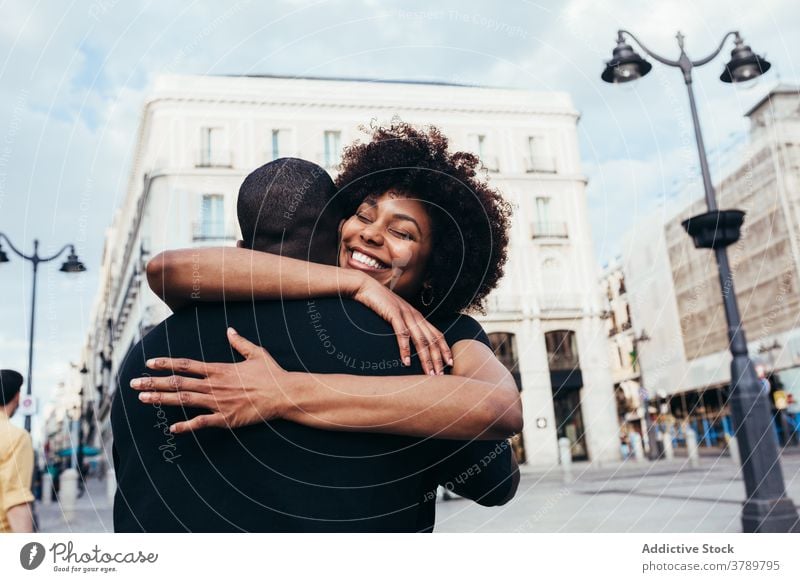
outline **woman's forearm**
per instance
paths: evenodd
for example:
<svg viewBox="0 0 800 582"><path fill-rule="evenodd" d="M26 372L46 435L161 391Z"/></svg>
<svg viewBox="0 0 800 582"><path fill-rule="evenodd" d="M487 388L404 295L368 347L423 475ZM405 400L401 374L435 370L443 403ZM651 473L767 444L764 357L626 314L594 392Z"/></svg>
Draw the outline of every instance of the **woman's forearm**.
<svg viewBox="0 0 800 582"><path fill-rule="evenodd" d="M492 383L461 376L398 376L384 377L335 374L291 373L286 393L292 402L284 418L300 424L328 430L388 433L419 437L432 436L437 438L494 440L508 437L522 430L522 415L519 394L515 386L504 383Z"/></svg>
<svg viewBox="0 0 800 582"><path fill-rule="evenodd" d="M205 302L226 300L281 299L302 299L316 297L343 295L350 296L357 291L363 277L359 272L240 248L220 247L166 251L158 254L147 264L147 275L150 288L173 309L192 302Z"/></svg>

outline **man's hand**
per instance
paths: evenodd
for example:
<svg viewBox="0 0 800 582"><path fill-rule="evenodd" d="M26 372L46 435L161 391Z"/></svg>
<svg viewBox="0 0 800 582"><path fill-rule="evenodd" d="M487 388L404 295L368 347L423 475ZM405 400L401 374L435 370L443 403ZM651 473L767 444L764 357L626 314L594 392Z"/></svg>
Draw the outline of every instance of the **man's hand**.
<svg viewBox="0 0 800 582"><path fill-rule="evenodd" d="M142 392L138 397L142 402L162 405L206 408L212 412L170 426L171 433L189 432L208 427L221 427L234 428L264 422L282 417L290 406L290 400L284 389L287 384L288 372L281 368L265 349L251 343L241 336L232 328L228 328L228 338L232 347L245 357L245 361L233 364L208 363L182 358L169 358L161 357L149 360L146 365L152 370L171 370L174 375L166 377L145 377L132 380L131 387ZM183 374L201 377L197 378L188 377Z"/></svg>
<svg viewBox="0 0 800 582"><path fill-rule="evenodd" d="M452 353L441 332L424 318L422 314L405 300L371 277L365 276L361 285L352 298L370 308L391 325L397 335L401 358L406 366L410 365L411 352L409 342L411 338L416 348L425 374L443 375L445 367L453 365Z"/></svg>

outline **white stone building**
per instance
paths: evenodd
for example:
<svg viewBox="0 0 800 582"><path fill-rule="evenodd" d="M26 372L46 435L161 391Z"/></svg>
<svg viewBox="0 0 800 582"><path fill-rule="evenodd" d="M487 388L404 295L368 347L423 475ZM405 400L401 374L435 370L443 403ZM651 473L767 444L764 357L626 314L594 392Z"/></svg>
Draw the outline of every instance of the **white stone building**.
<svg viewBox="0 0 800 582"><path fill-rule="evenodd" d="M170 313L148 289L143 274L146 261L162 249L234 243L238 235L234 205L241 180L253 169L276 157L295 156L313 160L334 172L343 146L364 135L358 127L399 117L413 124L437 124L451 140L452 149L469 149L480 155L492 181L516 206L509 263L501 287L491 296L491 312L480 319L521 385L525 412L524 440L527 463L544 466L557 464L557 436L568 436L572 442L573 456L600 462L618 458L618 429L612 385L608 370L605 322L601 318L603 306L597 287L598 270L593 257L576 130L578 116L567 94L424 83L269 77L205 76L167 76L159 78L143 109L137 145L126 194L107 237L99 289L87 345L92 386L103 386L97 416L104 428L102 440L109 443L108 412L112 387L108 384L127 349L148 329Z"/></svg>
<svg viewBox="0 0 800 582"><path fill-rule="evenodd" d="M800 88L780 84L746 113L750 120L749 141L738 154L738 166L715 186L720 209L740 209L746 212L741 239L728 249L736 293L751 358L765 368L768 378L774 372L788 393L800 398L800 240ZM698 200L666 220L660 215L652 215L632 229L625 242L624 270L629 289L634 320L652 339L641 346L641 359L646 384L652 392L670 395L670 410L679 420L688 417L709 446L722 443L731 426L726 402L730 383L730 355L718 271L713 252L695 248L680 222L706 211L705 200ZM788 405L789 412L800 412L796 403Z"/></svg>

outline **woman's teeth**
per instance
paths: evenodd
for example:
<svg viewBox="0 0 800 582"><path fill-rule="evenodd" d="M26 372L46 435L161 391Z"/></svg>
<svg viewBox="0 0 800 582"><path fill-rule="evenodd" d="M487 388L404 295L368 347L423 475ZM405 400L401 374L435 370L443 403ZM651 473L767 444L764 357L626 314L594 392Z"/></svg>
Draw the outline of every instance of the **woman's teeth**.
<svg viewBox="0 0 800 582"><path fill-rule="evenodd" d="M377 269L385 269L389 267L380 262L364 254L354 250L352 253L352 258L356 261L367 266Z"/></svg>

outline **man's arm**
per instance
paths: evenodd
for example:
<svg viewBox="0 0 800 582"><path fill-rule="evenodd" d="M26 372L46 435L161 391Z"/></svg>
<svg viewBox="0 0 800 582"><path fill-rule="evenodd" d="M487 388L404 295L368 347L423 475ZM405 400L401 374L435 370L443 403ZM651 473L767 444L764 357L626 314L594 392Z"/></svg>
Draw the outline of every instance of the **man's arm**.
<svg viewBox="0 0 800 582"><path fill-rule="evenodd" d="M373 377L336 374L289 373L288 394L292 401L284 419L328 430L345 430L392 433L413 436L434 436L439 438L492 440L506 438L522 430L522 413L519 392L512 376L486 345L476 340L461 340L452 347L454 364L451 376L403 376Z"/></svg>
<svg viewBox="0 0 800 582"><path fill-rule="evenodd" d="M496 506L505 504L513 498L518 488L520 477L519 468L512 448L508 440L459 443L455 446L443 441L442 446L448 447L446 457L436 469L438 483L447 489L485 506Z"/></svg>
<svg viewBox="0 0 800 582"><path fill-rule="evenodd" d="M31 505L30 503L23 503L9 508L6 513L12 532L17 533L33 533L33 521Z"/></svg>
<svg viewBox="0 0 800 582"><path fill-rule="evenodd" d="M3 489L3 498L7 515L12 531L22 533L29 533L33 531L33 521L30 503L34 500L31 491L31 485L34 455L30 436L23 432L16 440L10 455L4 465L0 469L3 481L0 485Z"/></svg>

